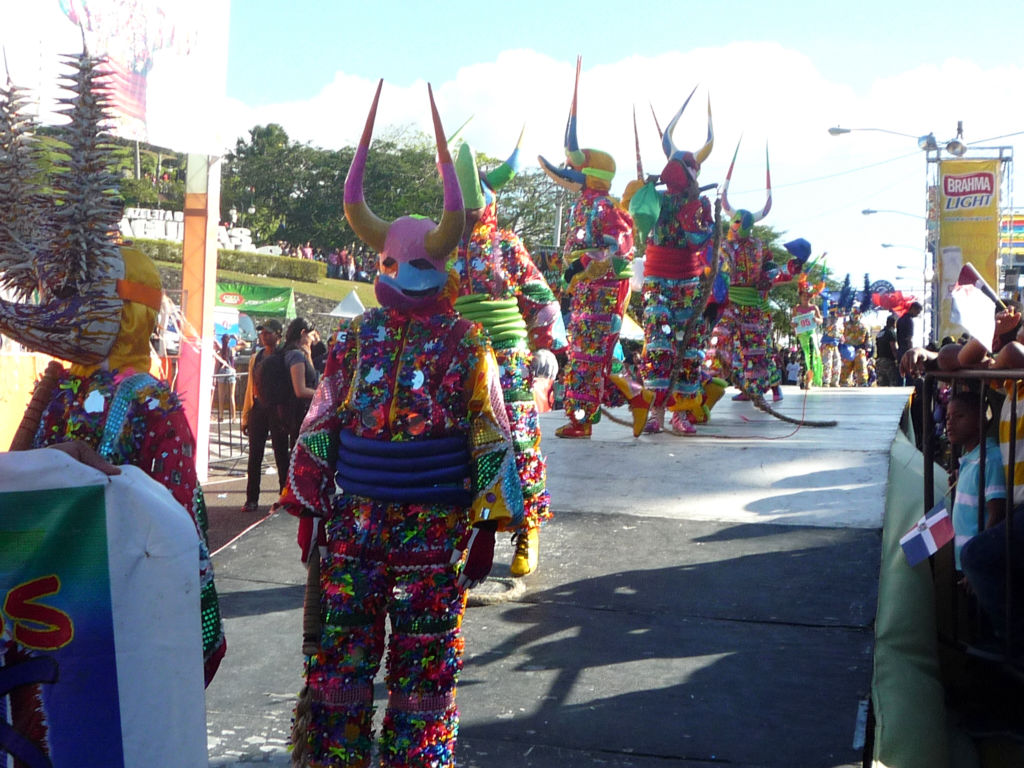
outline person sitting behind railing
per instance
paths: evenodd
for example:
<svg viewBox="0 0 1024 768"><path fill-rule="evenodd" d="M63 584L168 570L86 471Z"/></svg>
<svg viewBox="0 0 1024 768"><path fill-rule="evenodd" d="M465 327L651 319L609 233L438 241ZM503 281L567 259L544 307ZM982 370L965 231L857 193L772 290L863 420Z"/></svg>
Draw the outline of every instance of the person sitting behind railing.
<svg viewBox="0 0 1024 768"><path fill-rule="evenodd" d="M996 522L965 543L960 553L960 564L981 608L991 623L995 636L1015 658L1024 654L1024 602L1020 599L1024 591L1024 381L1011 379L1000 384L1007 395L1000 410L998 441L1002 463L1006 469L1007 485L1012 488L1013 510L1007 547L1007 521ZM927 371L952 371L972 368L1014 371L1024 370L1024 328L1019 310L1009 307L996 315L996 327L991 354L978 339L969 338L965 343L946 344L937 353L918 347L907 351L899 363L904 375L920 375ZM1012 593L1015 597L1007 618L1006 591L1008 566L1012 571ZM1011 444L1014 448L1014 461L1011 469L1010 454Z"/></svg>

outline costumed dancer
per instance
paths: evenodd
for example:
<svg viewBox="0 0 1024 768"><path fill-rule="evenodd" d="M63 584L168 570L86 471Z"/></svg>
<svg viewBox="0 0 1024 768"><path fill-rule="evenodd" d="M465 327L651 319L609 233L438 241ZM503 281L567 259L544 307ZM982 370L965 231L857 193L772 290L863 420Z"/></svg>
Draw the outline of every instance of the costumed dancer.
<svg viewBox="0 0 1024 768"><path fill-rule="evenodd" d="M354 319L332 352L296 445L281 503L292 514L300 515L299 541L313 573L319 573L319 594L306 595L322 622L306 647L306 685L297 704L293 728L293 766L367 766L373 738L373 683L388 639L386 677L388 700L378 744L381 766L452 766L458 722L455 693L463 652L461 625L467 590L490 573L496 526L519 521L522 497L496 362L484 328L458 315L452 304L459 282L447 263L465 229L463 203L432 93L430 98L444 197L444 211L439 225L423 217L403 216L390 223L375 216L364 200L363 179L381 87L380 82L345 185L345 215L355 234L380 255L375 292L381 305Z"/></svg>
<svg viewBox="0 0 1024 768"><path fill-rule="evenodd" d="M39 448L74 440L87 442L110 464L133 464L167 488L196 524L205 683L212 681L226 647L206 535L206 507L195 469L196 444L180 401L168 384L150 374L155 367L150 345L163 295L159 272L151 260L138 249L119 245L116 239L121 210L109 136L102 132L110 97L100 83L99 61L85 54L66 57L73 70L64 87L73 94L63 100L69 117L67 164L52 174L50 195L36 182L41 171L29 145L33 123L19 112L29 103L14 88L0 93L0 210L0 287L10 288L17 299L26 301L38 290L39 304L0 301L0 331L28 348L71 363L67 369L53 364L39 386L53 392L43 405L28 447Z"/></svg>
<svg viewBox="0 0 1024 768"><path fill-rule="evenodd" d="M729 303L714 330L717 341L715 352L723 376L743 391L732 399L763 402L764 393L772 388L775 401L782 400L781 377L769 352L772 329L772 322L767 303L768 292L774 284L791 280L799 273L810 252L795 255L782 270L772 260L771 251L758 239L753 237L753 226L767 215L771 207L771 183L766 150L766 176L767 200L762 210L756 214L744 209L733 210L728 201L727 192L739 147L738 143L722 191L722 208L730 220L729 232L721 247L730 269Z"/></svg>
<svg viewBox="0 0 1024 768"><path fill-rule="evenodd" d="M863 321L859 308L854 307L845 321L843 334L844 348L840 351L843 361L839 384L844 387L868 385L868 373L866 348L869 338L868 330Z"/></svg>
<svg viewBox="0 0 1024 768"><path fill-rule="evenodd" d="M710 154L713 144L710 100L708 106L708 130L705 145L696 153L678 150L671 135L694 92L689 97L662 134L662 146L668 160L658 179L666 184L666 192L656 191L654 179L630 197L630 207L636 222L654 222L649 234L641 233L646 239L643 291L644 301L644 344L641 367L644 390L653 395L650 416L642 431L652 433L662 432L666 407L671 413L671 429L675 434L691 435L696 433L695 423L705 422L707 412L724 390L724 386L713 384L702 373L704 351L713 322L708 323L705 315L715 276L712 262L717 256L717 240L712 205L697 182L700 167ZM705 394L710 383L711 395Z"/></svg>
<svg viewBox="0 0 1024 768"><path fill-rule="evenodd" d="M823 323L822 313L814 301L824 287L824 283L810 285L807 274L802 272L798 277L798 304L793 307L793 326L803 354L805 374L804 386L808 388L812 386L821 387L823 382L823 365L820 352L820 329ZM807 243L807 252L811 246Z"/></svg>
<svg viewBox="0 0 1024 768"><path fill-rule="evenodd" d="M841 317L829 300L823 302L824 312L821 343L820 348L823 368L822 385L826 387L838 387L840 382L840 375L842 364L839 351L840 338L842 334L841 325Z"/></svg>
<svg viewBox="0 0 1024 768"><path fill-rule="evenodd" d="M638 434L646 422L651 397L623 368L620 373L611 373L613 356L629 297L633 252L633 219L608 194L615 171L615 160L605 152L594 149L580 149L577 138L577 96L581 62L578 58L574 92L565 138L566 166L557 167L542 157L538 158L543 169L560 186L580 194L570 207L564 255L572 277L568 288L571 298L571 315L567 330L569 339L568 358L564 373L564 406L569 422L556 430L556 435L565 438L590 438L593 424L599 420L601 404L618 404L619 396L625 399L632 411L634 434Z"/></svg>
<svg viewBox="0 0 1024 768"><path fill-rule="evenodd" d="M513 536L516 548L510 567L513 576L522 577L534 571L539 563L539 527L552 516L546 482L546 465L540 449L541 438L537 406L533 393L532 359L536 350L550 351L552 347L565 345L559 303L516 233L498 226L495 194L516 174L522 133L510 158L486 174L478 169L473 149L463 141L456 154L455 167L466 210L466 224L454 266L460 281L455 307L464 317L480 323L488 333L499 367L506 411L512 431L516 462L523 490L524 516L522 525Z"/></svg>

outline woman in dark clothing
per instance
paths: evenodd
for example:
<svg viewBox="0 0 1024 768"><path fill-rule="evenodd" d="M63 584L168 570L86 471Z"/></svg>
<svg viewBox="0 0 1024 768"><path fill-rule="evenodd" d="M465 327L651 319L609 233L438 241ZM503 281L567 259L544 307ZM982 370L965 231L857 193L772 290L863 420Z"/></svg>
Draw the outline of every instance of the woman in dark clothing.
<svg viewBox="0 0 1024 768"><path fill-rule="evenodd" d="M290 403L284 406L288 411L284 416L289 435L289 447L294 446L301 425L316 389L319 380L319 376L312 362L311 349L316 331L306 319L297 317L290 323L286 332L284 349L285 365L289 373L295 397Z"/></svg>

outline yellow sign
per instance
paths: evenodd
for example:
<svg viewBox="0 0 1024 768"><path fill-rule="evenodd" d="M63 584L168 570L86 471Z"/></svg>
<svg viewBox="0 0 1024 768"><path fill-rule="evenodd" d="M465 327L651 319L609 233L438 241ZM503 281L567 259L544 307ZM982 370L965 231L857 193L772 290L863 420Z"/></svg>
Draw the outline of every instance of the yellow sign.
<svg viewBox="0 0 1024 768"><path fill-rule="evenodd" d="M935 279L937 283L939 303L939 338L958 335L963 331L962 327L950 321L951 302L950 293L964 264L970 263L993 289L998 288L997 257L999 242L999 193L1001 178L1000 160L944 160L939 163L939 246L936 253Z"/></svg>

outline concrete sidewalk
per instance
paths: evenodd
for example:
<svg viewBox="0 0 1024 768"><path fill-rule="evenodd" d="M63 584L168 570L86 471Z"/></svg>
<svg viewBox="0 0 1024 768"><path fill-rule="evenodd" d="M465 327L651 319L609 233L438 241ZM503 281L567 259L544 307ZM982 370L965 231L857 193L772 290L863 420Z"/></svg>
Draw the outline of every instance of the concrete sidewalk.
<svg viewBox="0 0 1024 768"><path fill-rule="evenodd" d="M634 439L620 426L603 422L590 442L544 439L556 517L541 533L541 569L525 580L525 592L511 601L470 607L464 625L467 653L458 695L462 718L457 757L461 766L485 768L699 765L717 762L738 766L859 766L858 713L869 695L881 522L888 452L908 390L826 390L809 393L789 388L778 409L790 415L839 419L836 429L795 429L744 404L725 400L716 407L714 421L696 439L663 435ZM301 683L300 628L304 575L294 542L295 520L274 514L227 546L214 559L228 635L228 655L207 693L210 765L286 765L291 708ZM491 592L505 588L511 545L499 541ZM237 493L210 487L211 524L223 502ZM544 416L544 435L552 435L563 414Z"/></svg>

